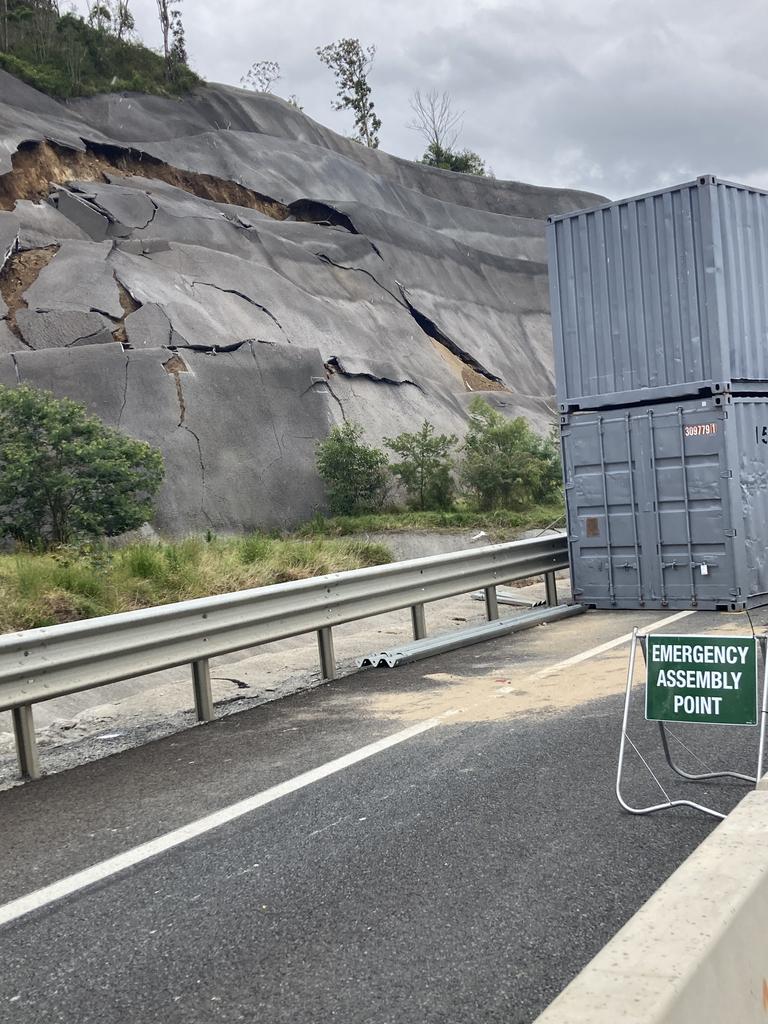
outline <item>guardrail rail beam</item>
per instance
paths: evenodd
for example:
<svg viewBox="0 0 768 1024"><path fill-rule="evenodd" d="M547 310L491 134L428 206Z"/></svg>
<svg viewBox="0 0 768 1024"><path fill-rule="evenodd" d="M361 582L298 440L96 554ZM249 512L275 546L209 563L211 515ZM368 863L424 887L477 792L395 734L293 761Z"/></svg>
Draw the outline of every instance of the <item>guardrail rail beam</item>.
<svg viewBox="0 0 768 1024"><path fill-rule="evenodd" d="M37 778L40 772L31 707L35 703L184 665L191 665L196 713L201 723L214 718L209 662L212 658L316 631L322 677L330 681L337 676L332 627L398 610L410 609L415 640L426 639L425 604L478 590L484 593L488 621L499 620L497 584L545 575L549 604L557 598L551 581L556 571L568 568L568 545L565 533L538 538L420 558L95 618L26 630L0 636L0 711L12 710L20 768L24 777Z"/></svg>

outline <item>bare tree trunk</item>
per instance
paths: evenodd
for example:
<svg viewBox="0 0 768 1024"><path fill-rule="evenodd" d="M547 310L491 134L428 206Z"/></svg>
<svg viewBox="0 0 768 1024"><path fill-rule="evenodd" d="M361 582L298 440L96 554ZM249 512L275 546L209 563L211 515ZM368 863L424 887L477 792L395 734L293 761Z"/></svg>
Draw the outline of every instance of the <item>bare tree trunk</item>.
<svg viewBox="0 0 768 1024"><path fill-rule="evenodd" d="M0 36L0 48L4 51L8 51L8 0L0 0L0 32L2 33Z"/></svg>
<svg viewBox="0 0 768 1024"><path fill-rule="evenodd" d="M157 0L157 4L159 17L163 39L163 51L166 67L166 75L169 71L169 43L171 16L170 5L171 0Z"/></svg>

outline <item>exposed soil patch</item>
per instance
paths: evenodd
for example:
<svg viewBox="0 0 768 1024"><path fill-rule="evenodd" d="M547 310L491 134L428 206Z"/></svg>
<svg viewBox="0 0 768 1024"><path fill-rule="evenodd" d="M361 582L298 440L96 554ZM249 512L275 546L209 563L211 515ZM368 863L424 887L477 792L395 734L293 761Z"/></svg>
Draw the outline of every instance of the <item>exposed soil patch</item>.
<svg viewBox="0 0 768 1024"><path fill-rule="evenodd" d="M10 329L17 337L22 338L16 323L16 313L28 307L23 295L36 280L41 272L51 261L58 250L58 244L46 247L17 252L11 255L0 273L0 293L9 309L6 321Z"/></svg>
<svg viewBox="0 0 768 1024"><path fill-rule="evenodd" d="M113 338L119 343L124 345L128 343L127 335L124 322L126 317L131 313L136 311L141 308L141 304L135 300L121 282L115 276L115 281L118 287L119 299L123 312L123 317L114 328L112 332Z"/></svg>
<svg viewBox="0 0 768 1024"><path fill-rule="evenodd" d="M504 383L484 375L465 363L462 359L440 342L433 338L429 338L433 348L448 365L456 376L461 379L466 390L472 392L491 391L510 392Z"/></svg>
<svg viewBox="0 0 768 1024"><path fill-rule="evenodd" d="M175 352L167 361L162 364L167 373L174 378L180 415L178 426L184 425L186 414L186 407L180 373L184 373L189 372L187 365L181 357Z"/></svg>
<svg viewBox="0 0 768 1024"><path fill-rule="evenodd" d="M108 181L107 175L140 176L163 181L204 199L254 209L274 219L282 220L288 216L288 208L282 204L234 182L208 175L179 169L138 151L109 146L87 145L85 153L43 141L22 144L12 158L13 169L0 177L0 209L11 210L19 199L39 201L47 198L52 184L63 184L70 180L93 181Z"/></svg>

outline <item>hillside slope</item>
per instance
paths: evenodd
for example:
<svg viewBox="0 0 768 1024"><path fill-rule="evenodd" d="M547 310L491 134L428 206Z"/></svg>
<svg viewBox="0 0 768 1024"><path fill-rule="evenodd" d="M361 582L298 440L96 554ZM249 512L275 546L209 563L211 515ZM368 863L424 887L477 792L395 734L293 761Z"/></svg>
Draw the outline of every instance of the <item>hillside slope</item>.
<svg viewBox="0 0 768 1024"><path fill-rule="evenodd" d="M0 71L0 383L25 381L83 401L107 422L163 448L168 475L158 506L158 526L167 532L283 525L304 518L323 503L314 465L315 441L344 418L360 421L373 441L417 426L424 418L460 434L471 394L482 391L509 414L523 414L544 430L553 388L544 238L546 215L591 205L599 196L457 175L368 150L324 128L276 97L220 86L204 86L182 99L114 93L60 104Z"/></svg>

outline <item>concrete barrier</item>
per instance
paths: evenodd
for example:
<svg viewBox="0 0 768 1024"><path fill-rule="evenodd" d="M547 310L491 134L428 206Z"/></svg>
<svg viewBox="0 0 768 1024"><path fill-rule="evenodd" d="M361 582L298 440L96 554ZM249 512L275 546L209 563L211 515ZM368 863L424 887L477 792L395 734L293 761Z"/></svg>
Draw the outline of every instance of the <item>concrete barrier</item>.
<svg viewBox="0 0 768 1024"><path fill-rule="evenodd" d="M754 1024L768 1022L768 776L763 778L760 789L748 795L538 1018L536 1024Z"/></svg>

